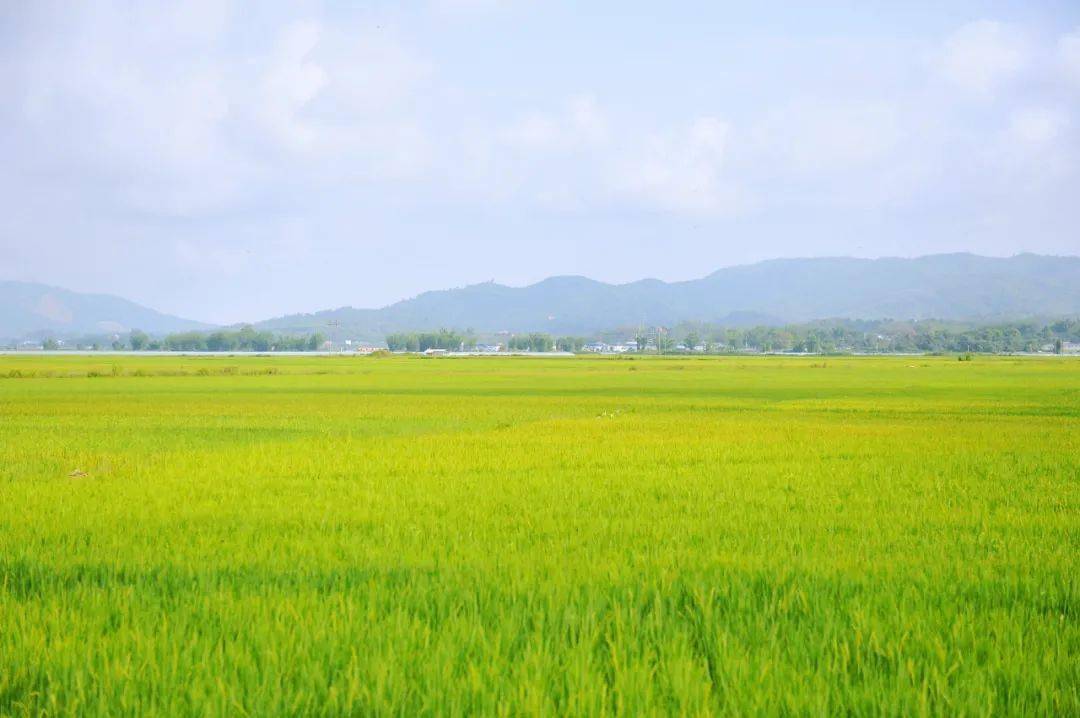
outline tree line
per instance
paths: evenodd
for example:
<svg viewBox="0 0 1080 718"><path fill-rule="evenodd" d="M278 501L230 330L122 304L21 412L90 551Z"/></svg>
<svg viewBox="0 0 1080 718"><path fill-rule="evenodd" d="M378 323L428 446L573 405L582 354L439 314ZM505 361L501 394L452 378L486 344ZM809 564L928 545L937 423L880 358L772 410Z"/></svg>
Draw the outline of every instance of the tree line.
<svg viewBox="0 0 1080 718"><path fill-rule="evenodd" d="M451 351L465 351L474 350L482 343L473 332L460 332L453 330L442 329L435 332L401 332L387 335L386 340L389 351L422 352L432 349ZM525 334L516 334L496 343L503 344L506 350L522 352L545 352L554 350L571 352L580 351L589 340L584 337L555 337L546 333L533 332Z"/></svg>
<svg viewBox="0 0 1080 718"><path fill-rule="evenodd" d="M391 351L423 352L432 349L451 351L458 351L476 347L476 338L470 334L465 334L450 330L443 329L435 332L394 333L386 336L387 347Z"/></svg>
<svg viewBox="0 0 1080 718"><path fill-rule="evenodd" d="M810 353L993 353L1062 351L1066 344L1080 344L1080 319L1072 318L1051 321L1022 321L987 324L935 321L856 320L832 320L780 326L728 327L701 322L685 322L670 328L645 330L626 328L602 332L592 336L559 336L538 332L482 338L471 330L462 331L446 329L423 332L401 332L388 335L385 342L391 351L423 352L427 350L468 351L490 343L514 352L580 351L593 340L616 345L635 340L640 352L679 353L801 352ZM317 332L309 335L280 335L246 326L233 330L176 332L163 337L154 337L136 329L125 338L95 337L74 344L97 350L109 347L114 350L209 351L313 351L324 347L326 337ZM43 348L55 350L65 346L53 337L42 340Z"/></svg>
<svg viewBox="0 0 1080 718"><path fill-rule="evenodd" d="M279 335L265 331L257 331L250 327L243 327L238 330L221 330L210 332L189 331L169 334L162 338L154 338L140 330L133 330L128 337L128 346L134 351L256 351L261 352L284 351L313 351L319 349L326 339L318 332L308 335Z"/></svg>
<svg viewBox="0 0 1080 718"><path fill-rule="evenodd" d="M775 327L725 328L696 323L679 325L671 331L663 349L670 350L679 345L688 351L697 346L712 352L733 352L746 351L828 353L856 352L863 353L920 353L953 352L992 353L1061 351L1064 342L1080 343L1080 319L1065 319L1053 322L1014 322L984 325L973 325L932 321L914 322L841 320Z"/></svg>

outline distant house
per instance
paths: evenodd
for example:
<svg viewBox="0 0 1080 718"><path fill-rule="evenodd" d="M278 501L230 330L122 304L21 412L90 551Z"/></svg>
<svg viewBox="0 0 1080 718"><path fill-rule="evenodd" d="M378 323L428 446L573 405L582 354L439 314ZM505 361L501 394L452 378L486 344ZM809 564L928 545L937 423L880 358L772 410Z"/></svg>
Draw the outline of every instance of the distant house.
<svg viewBox="0 0 1080 718"><path fill-rule="evenodd" d="M422 352L426 355L445 355L448 353L446 349L436 348L429 348Z"/></svg>

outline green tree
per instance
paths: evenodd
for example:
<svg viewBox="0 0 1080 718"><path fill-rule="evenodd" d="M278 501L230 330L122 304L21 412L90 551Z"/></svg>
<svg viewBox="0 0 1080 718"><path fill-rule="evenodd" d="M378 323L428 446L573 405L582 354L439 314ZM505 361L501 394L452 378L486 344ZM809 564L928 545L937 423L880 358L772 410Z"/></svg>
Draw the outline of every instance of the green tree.
<svg viewBox="0 0 1080 718"><path fill-rule="evenodd" d="M553 345L552 339L549 334L539 333L533 333L529 335L529 350L536 352L545 352L550 351Z"/></svg>
<svg viewBox="0 0 1080 718"><path fill-rule="evenodd" d="M144 332L134 328L130 333L129 338L129 342L132 350L139 351L145 349L149 342L149 336Z"/></svg>
<svg viewBox="0 0 1080 718"><path fill-rule="evenodd" d="M555 342L556 347L559 351L572 352L577 352L581 350L587 342L587 339L583 337L576 337L569 336L565 337L559 337Z"/></svg>
<svg viewBox="0 0 1080 718"><path fill-rule="evenodd" d="M238 343L235 334L230 335L229 333L218 331L210 334L206 339L206 348L210 351L228 351L236 349Z"/></svg>

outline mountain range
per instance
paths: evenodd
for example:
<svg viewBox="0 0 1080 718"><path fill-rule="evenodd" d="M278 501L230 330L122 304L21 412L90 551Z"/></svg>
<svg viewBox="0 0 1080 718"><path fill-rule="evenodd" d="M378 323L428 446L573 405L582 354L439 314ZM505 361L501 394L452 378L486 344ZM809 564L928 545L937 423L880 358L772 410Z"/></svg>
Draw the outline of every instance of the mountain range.
<svg viewBox="0 0 1080 718"><path fill-rule="evenodd" d="M103 335L129 332L133 327L156 333L163 333L211 328L211 325L165 314L113 295L81 293L37 283L10 281L0 281L0 338L17 339L29 336L60 336Z"/></svg>
<svg viewBox="0 0 1080 718"><path fill-rule="evenodd" d="M683 321L707 321L733 326L776 324L830 318L991 320L1080 314L1080 258L1025 254L1003 259L966 254L944 254L913 258L856 259L852 258L781 259L721 269L701 279L670 283L650 278L618 286L576 276L553 277L519 289L490 282L428 293L378 309L343 308L264 321L255 326L287 333L319 329L325 333L374 338L397 331L445 327L483 331L543 331L555 334L584 334L620 326L670 325Z"/></svg>
<svg viewBox="0 0 1080 718"><path fill-rule="evenodd" d="M824 318L991 320L1080 315L1080 257L1024 254L1004 259L965 254L942 254L913 258L856 259L846 258L779 259L721 269L700 279L678 282L645 279L627 284L609 284L577 276L556 276L525 287L510 287L491 282L424 293L379 309L340 308L255 322L256 328L288 333L319 331L331 336L381 340L388 332L444 328L471 329L479 332L542 331L557 334L585 334L621 326L670 325L683 321L707 321L733 326L811 321ZM33 283L0 282L0 337L17 338L38 332L68 335L126 331L135 328L158 334L184 330L209 329L210 325L164 314L115 296L77 293Z"/></svg>

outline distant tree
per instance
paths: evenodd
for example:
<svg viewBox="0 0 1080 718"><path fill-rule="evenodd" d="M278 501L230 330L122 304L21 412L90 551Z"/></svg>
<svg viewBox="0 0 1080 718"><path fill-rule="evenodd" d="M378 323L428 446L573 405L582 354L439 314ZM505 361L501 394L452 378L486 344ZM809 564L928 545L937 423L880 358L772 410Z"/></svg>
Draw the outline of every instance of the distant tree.
<svg viewBox="0 0 1080 718"><path fill-rule="evenodd" d="M49 351L54 351L59 349L59 342L54 338L50 337L45 339L43 343L43 349Z"/></svg>
<svg viewBox="0 0 1080 718"><path fill-rule="evenodd" d="M266 332L260 332L252 339L252 348L258 351L269 351L273 349L275 345L275 340L273 334Z"/></svg>
<svg viewBox="0 0 1080 718"><path fill-rule="evenodd" d="M419 334L417 339L418 351L425 352L429 350L441 348L439 345L439 338L438 334L429 332Z"/></svg>
<svg viewBox="0 0 1080 718"><path fill-rule="evenodd" d="M587 339L583 337L576 337L569 336L565 337L559 337L555 342L555 346L559 351L572 352L577 352L581 350L587 342Z"/></svg>
<svg viewBox="0 0 1080 718"><path fill-rule="evenodd" d="M309 338L305 336L296 335L292 336L281 336L276 338L275 343L276 349L280 351L305 351L307 344Z"/></svg>
<svg viewBox="0 0 1080 718"><path fill-rule="evenodd" d="M238 337L234 334L219 331L214 332L207 336L205 341L206 349L210 351L229 351L237 349L239 344Z"/></svg>
<svg viewBox="0 0 1080 718"><path fill-rule="evenodd" d="M167 335L162 342L163 348L168 351L204 351L208 349L208 342L210 338L199 332L187 332L175 333ZM217 334L224 336L224 332L218 332Z"/></svg>
<svg viewBox="0 0 1080 718"><path fill-rule="evenodd" d="M440 329L436 342L436 348L443 349L449 351L459 351L463 348L464 340L462 336L458 332L445 329Z"/></svg>
<svg viewBox="0 0 1080 718"><path fill-rule="evenodd" d="M686 335L684 342L687 349L692 350L700 344L700 338L698 334L692 331Z"/></svg>
<svg viewBox="0 0 1080 718"><path fill-rule="evenodd" d="M129 335L129 342L132 350L139 351L147 348L149 341L149 336L144 332L134 328Z"/></svg>
<svg viewBox="0 0 1080 718"><path fill-rule="evenodd" d="M542 333L533 333L529 335L529 347L531 351L538 352L544 352L551 351L554 343L550 335Z"/></svg>

